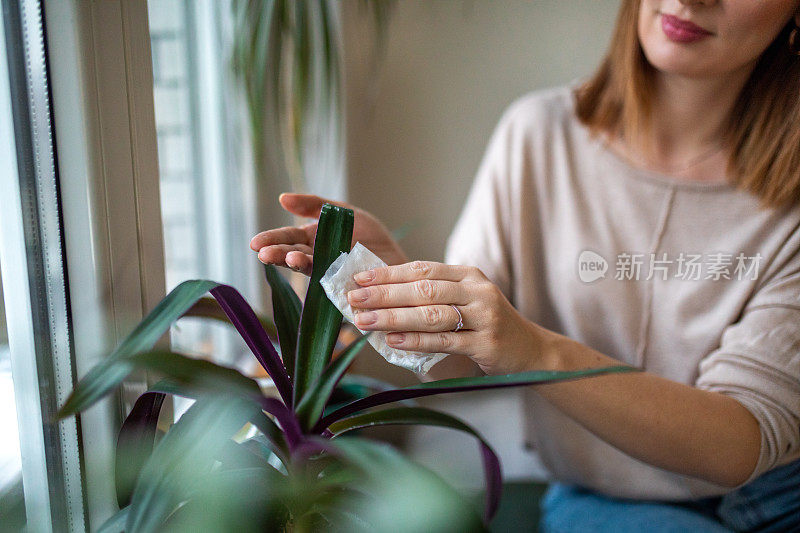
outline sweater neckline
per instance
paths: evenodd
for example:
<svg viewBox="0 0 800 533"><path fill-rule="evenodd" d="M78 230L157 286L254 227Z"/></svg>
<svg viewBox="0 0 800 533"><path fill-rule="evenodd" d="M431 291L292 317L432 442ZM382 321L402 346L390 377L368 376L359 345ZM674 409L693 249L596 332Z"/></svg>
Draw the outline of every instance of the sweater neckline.
<svg viewBox="0 0 800 533"><path fill-rule="evenodd" d="M707 182L683 179L672 175L646 169L637 166L611 148L601 135L594 135L592 141L596 146L597 151L615 166L621 170L620 174L630 178L671 188L702 192L721 191L730 191L734 187L728 182Z"/></svg>

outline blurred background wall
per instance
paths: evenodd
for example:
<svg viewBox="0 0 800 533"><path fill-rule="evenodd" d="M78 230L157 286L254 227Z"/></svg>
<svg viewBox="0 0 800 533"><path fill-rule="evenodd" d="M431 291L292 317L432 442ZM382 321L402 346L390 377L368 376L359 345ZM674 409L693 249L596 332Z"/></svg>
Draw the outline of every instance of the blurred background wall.
<svg viewBox="0 0 800 533"><path fill-rule="evenodd" d="M538 88L558 85L591 73L605 53L619 0L468 0L460 1L398 0L390 22L386 53L376 71L365 54L373 52L364 40L370 37L369 28L360 23L360 0L344 2L344 26L347 95L348 193L351 202L374 213L392 229L410 221L419 224L403 243L410 257L441 261L446 239L461 208L490 135L503 110L516 98Z"/></svg>
<svg viewBox="0 0 800 533"><path fill-rule="evenodd" d="M461 209L491 133L504 109L515 99L532 90L562 84L591 73L604 55L620 1L616 0L478 0L448 1L398 0L390 21L384 57L375 59L372 34L359 0L347 0L343 5L343 30L345 49L348 201L377 215L391 230L411 221L416 226L402 243L410 258L443 261L444 245ZM466 418L492 440L503 460L505 474L509 479L539 475L535 456L525 449L521 431L522 406L517 392L463 394L437 400L435 406ZM478 484L477 453L473 442L436 430L415 430L407 443L419 460L437 461L439 467L449 468L458 482ZM385 364L365 353L360 357L358 370L398 383L412 383L416 379L407 372ZM442 449L451 449L452 464L442 465Z"/></svg>

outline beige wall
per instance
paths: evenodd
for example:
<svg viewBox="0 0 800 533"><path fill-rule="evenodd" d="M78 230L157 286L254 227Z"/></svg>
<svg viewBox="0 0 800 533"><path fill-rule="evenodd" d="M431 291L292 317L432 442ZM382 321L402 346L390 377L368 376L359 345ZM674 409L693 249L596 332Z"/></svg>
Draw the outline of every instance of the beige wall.
<svg viewBox="0 0 800 533"><path fill-rule="evenodd" d="M364 31L360 1L347 1L344 16L347 86L348 195L351 201L379 216L391 229L410 221L419 224L403 244L411 258L442 261L444 244L464 201L488 139L504 108L514 99L534 89L560 84L592 72L605 51L619 0L451 1L398 0L390 23L388 49L376 77L363 52L371 49L369 33Z"/></svg>

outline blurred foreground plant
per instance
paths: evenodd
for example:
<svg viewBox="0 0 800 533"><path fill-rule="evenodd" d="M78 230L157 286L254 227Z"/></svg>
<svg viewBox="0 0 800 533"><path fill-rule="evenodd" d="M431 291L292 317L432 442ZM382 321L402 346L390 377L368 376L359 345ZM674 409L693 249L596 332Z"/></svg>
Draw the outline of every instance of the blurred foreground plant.
<svg viewBox="0 0 800 533"><path fill-rule="evenodd" d="M332 361L332 353L343 318L324 293L319 280L336 257L351 248L353 211L325 204L320 215L314 249L313 272L303 304L274 266L266 266L266 276L271 288L280 355L254 311L234 287L206 280L185 281L166 296L106 360L95 367L80 381L59 413L60 418L82 411L112 391L135 369L145 369L164 378L138 399L119 432L116 462L117 497L121 510L100 529L104 531L148 532L153 531L330 531L464 531L483 530L497 510L502 484L499 458L480 434L456 418L434 410L406 405L374 410L378 406L430 395L504 387L532 385L633 370L623 366L568 372L539 372L441 380L393 390L384 390L332 409L332 394L368 338L363 335ZM340 436L359 428L394 424L419 424L449 428L466 433L478 440L485 474L485 502L482 521L471 502L433 472L409 460L389 446L360 437ZM256 382L238 371L169 351L152 351L155 341L209 291L273 381L278 397L266 397ZM166 393L196 399L195 403L159 440L157 429L158 416Z"/></svg>

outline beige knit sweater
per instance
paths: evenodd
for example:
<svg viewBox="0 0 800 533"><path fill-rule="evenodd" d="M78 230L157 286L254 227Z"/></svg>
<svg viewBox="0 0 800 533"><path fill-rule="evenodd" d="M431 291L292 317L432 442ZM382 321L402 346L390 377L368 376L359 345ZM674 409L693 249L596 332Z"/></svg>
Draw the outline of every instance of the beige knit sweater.
<svg viewBox="0 0 800 533"><path fill-rule="evenodd" d="M749 409L761 425L761 455L751 479L771 468L800 457L800 206L777 210L759 210L757 199L724 184L689 182L632 167L591 134L575 117L571 90L566 87L526 95L508 109L495 130L465 206L448 241L445 262L477 266L496 283L523 316L547 328L566 335L605 354L671 380L730 395ZM611 495L636 498L683 499L724 493L727 489L645 464L606 444L530 391L525 402L529 437L554 479L576 483Z"/></svg>

